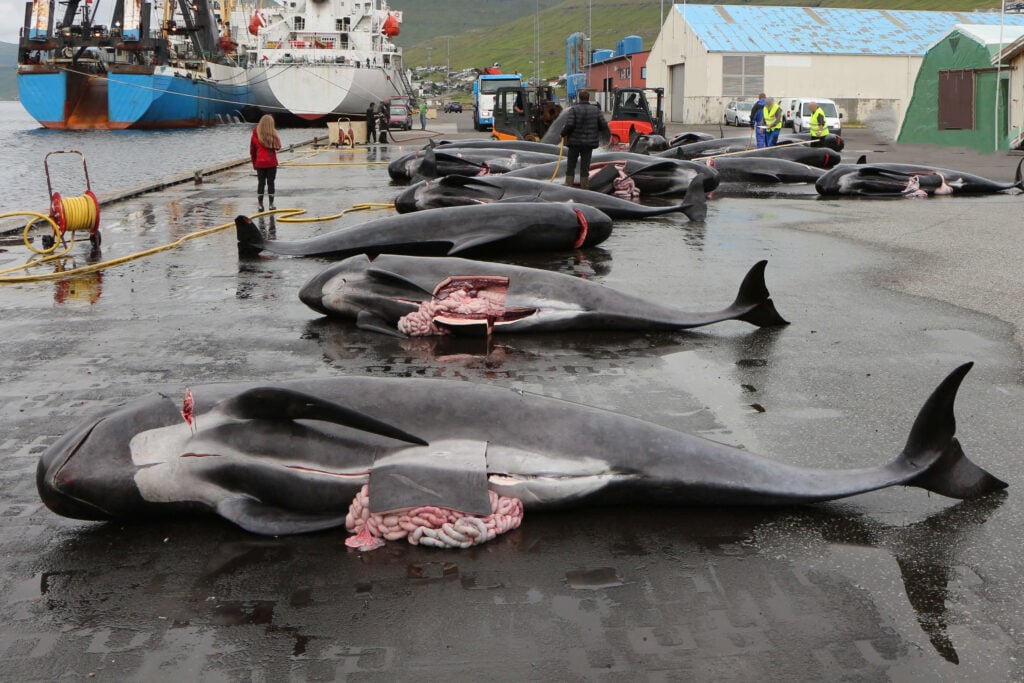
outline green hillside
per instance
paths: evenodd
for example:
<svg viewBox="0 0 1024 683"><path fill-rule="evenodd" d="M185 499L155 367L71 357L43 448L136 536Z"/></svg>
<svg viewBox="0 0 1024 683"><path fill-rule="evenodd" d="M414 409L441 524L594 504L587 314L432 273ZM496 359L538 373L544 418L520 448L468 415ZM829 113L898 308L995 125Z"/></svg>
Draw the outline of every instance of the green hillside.
<svg viewBox="0 0 1024 683"><path fill-rule="evenodd" d="M392 8L404 11L403 24L398 41L405 51L405 64L410 67L448 64L454 70L487 66L498 61L506 72L518 69L524 76L533 77L538 71L533 63L538 32L540 47L540 75L545 78L561 75L565 69L565 43L568 36L577 31L591 34L593 49L614 49L618 41L629 35L641 36L644 49L652 47L661 25L661 11L669 12L673 3L650 0L389 0ZM968 11L998 7L998 0L812 0L766 1L751 0L744 2L693 2L689 4L729 4L836 7L859 9L887 9ZM0 42L0 99L17 99L15 71L16 45Z"/></svg>

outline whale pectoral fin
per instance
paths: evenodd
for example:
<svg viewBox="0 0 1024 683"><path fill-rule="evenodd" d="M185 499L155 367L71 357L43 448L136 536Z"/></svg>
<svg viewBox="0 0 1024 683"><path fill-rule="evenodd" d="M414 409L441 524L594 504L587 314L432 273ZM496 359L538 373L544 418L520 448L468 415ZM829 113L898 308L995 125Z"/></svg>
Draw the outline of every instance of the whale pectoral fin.
<svg viewBox="0 0 1024 683"><path fill-rule="evenodd" d="M549 201L540 194L527 195L519 195L504 197L496 201L499 203L531 203L544 202Z"/></svg>
<svg viewBox="0 0 1024 683"><path fill-rule="evenodd" d="M707 196L704 187L704 178L698 174L690 183L683 201L681 210L688 219L695 222L701 222L705 220L708 212L707 201Z"/></svg>
<svg viewBox="0 0 1024 683"><path fill-rule="evenodd" d="M271 536L307 533L344 526L347 511L334 514L318 514L302 513L264 504L254 499L246 497L238 497L224 500L218 503L216 510L220 516L236 524L247 531L258 534Z"/></svg>
<svg viewBox="0 0 1024 683"><path fill-rule="evenodd" d="M400 274L383 267L372 265L366 268L366 274L373 279L393 283L397 282L411 287L429 296L433 296L433 290L437 283L435 274L426 273L419 276L425 281L422 282L413 277L404 274Z"/></svg>
<svg viewBox="0 0 1024 683"><path fill-rule="evenodd" d="M448 250L448 255L455 255L476 248L492 244L508 237L509 233L489 232L484 233L478 233L474 235L459 239L453 242L452 247Z"/></svg>
<svg viewBox="0 0 1024 683"><path fill-rule="evenodd" d="M264 249L264 239L258 228L248 216L243 215L239 215L235 218L237 246L239 256L246 257L250 257L258 255Z"/></svg>
<svg viewBox="0 0 1024 683"><path fill-rule="evenodd" d="M241 419L268 420L316 420L329 422L419 445L428 445L426 441L389 424L359 412L309 394L277 387L258 387L241 393L220 403L218 408L223 414Z"/></svg>
<svg viewBox="0 0 1024 683"><path fill-rule="evenodd" d="M613 180L619 177L618 170L614 164L608 164L592 175L589 180L589 190L605 194L610 194L614 191Z"/></svg>
<svg viewBox="0 0 1024 683"><path fill-rule="evenodd" d="M385 319L375 314L365 311L361 311L357 314L356 321L356 325L360 329L405 339L406 335L402 334L396 327L392 325Z"/></svg>
<svg viewBox="0 0 1024 683"><path fill-rule="evenodd" d="M472 185L488 185L493 187L493 184L474 176L454 175L449 175L442 177L435 182L439 185L446 187L464 187Z"/></svg>

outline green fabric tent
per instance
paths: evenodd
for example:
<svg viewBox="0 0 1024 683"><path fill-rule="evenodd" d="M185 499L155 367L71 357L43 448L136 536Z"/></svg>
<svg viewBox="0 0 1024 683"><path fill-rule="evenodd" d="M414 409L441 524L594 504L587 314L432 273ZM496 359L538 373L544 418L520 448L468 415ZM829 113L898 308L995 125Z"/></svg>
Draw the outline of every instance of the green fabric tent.
<svg viewBox="0 0 1024 683"><path fill-rule="evenodd" d="M1000 49L1024 34L1024 27L960 24L927 50L918 73L912 97L898 137L900 143L919 143L965 147L985 152L1008 149L1007 106L1009 74L1004 65L994 64L993 59ZM998 82L998 120L996 115Z"/></svg>

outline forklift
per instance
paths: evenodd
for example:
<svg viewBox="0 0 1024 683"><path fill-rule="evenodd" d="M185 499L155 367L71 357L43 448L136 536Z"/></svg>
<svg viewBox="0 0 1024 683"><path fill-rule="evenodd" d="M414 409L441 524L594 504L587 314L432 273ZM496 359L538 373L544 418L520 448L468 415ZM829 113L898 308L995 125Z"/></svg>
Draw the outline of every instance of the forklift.
<svg viewBox="0 0 1024 683"><path fill-rule="evenodd" d="M499 140L523 140L540 141L562 110L554 92L554 88L550 86L501 87L496 91L493 117L492 138Z"/></svg>
<svg viewBox="0 0 1024 683"><path fill-rule="evenodd" d="M664 88L644 88L626 87L613 90L612 113L609 123L611 134L610 146L628 146L636 135L665 135L665 128L663 106ZM652 115L647 93L654 93L656 98L655 113Z"/></svg>

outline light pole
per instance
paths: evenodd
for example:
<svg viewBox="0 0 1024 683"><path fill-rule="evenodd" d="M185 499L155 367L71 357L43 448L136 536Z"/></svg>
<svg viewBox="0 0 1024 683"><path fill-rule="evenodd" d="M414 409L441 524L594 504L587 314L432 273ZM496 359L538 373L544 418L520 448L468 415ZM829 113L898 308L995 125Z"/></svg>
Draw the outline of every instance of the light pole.
<svg viewBox="0 0 1024 683"><path fill-rule="evenodd" d="M535 5L535 54L534 58L535 72L535 85L540 86L540 32L539 9L539 0L536 0Z"/></svg>

